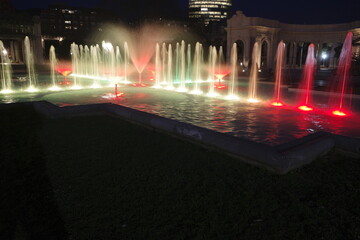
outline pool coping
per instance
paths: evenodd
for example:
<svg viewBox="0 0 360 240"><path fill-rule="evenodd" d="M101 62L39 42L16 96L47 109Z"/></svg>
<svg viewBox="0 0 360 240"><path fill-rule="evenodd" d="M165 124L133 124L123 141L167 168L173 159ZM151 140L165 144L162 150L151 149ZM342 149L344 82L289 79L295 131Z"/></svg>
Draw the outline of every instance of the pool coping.
<svg viewBox="0 0 360 240"><path fill-rule="evenodd" d="M223 133L190 124L148 113L127 107L110 103L92 104L60 107L49 102L45 101L23 103L33 106L36 111L50 119L69 118L84 116L105 115L116 117L159 131L163 132L190 142L202 145L203 147L217 150L232 156L238 158L247 163L265 168L280 174L284 174L303 165L307 164L319 157L327 153L334 148L360 157L360 139L333 134L326 132L317 132L289 142L281 145L272 146L262 143L255 142L245 138L236 137Z"/></svg>

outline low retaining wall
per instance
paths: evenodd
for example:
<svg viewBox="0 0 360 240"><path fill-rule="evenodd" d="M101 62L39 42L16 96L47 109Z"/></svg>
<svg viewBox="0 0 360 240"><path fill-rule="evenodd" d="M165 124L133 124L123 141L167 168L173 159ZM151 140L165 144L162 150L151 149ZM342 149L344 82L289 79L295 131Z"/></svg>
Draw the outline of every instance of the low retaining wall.
<svg viewBox="0 0 360 240"><path fill-rule="evenodd" d="M60 107L44 101L25 103L33 106L38 112L49 118L69 118L81 116L108 115L119 117L125 120L168 133L174 136L200 144L206 147L222 151L226 153L239 158L251 164L261 166L282 174L299 167L310 162L334 148L338 148L360 156L360 139L336 135L324 132L318 132L290 142L273 147L262 143L258 143L247 139L236 137L186 123L162 117L130 108L109 103L74 106Z"/></svg>

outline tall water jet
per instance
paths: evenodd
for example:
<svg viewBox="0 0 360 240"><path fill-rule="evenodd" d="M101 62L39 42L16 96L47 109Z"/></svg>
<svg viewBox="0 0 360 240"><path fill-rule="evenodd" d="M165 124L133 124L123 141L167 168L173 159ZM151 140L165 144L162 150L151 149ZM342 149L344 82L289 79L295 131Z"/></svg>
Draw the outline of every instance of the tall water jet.
<svg viewBox="0 0 360 240"><path fill-rule="evenodd" d="M168 83L167 82L166 74L167 76L166 60L167 52L166 45L164 42L162 45L161 55L162 57L161 62L162 60L162 78L161 82L164 84Z"/></svg>
<svg viewBox="0 0 360 240"><path fill-rule="evenodd" d="M169 44L168 49L167 68L167 85L166 89L168 89L170 90L174 88L173 85L173 81L172 64L172 46L173 45Z"/></svg>
<svg viewBox="0 0 360 240"><path fill-rule="evenodd" d="M314 53L314 44L310 44L308 48L308 51L303 73L302 79L299 85L299 89L301 89L302 90L300 94L300 104L299 109L305 111L310 111L314 109L311 105L311 90L313 85L314 75L316 67L316 59Z"/></svg>
<svg viewBox="0 0 360 240"><path fill-rule="evenodd" d="M11 63L9 58L8 53L5 47L4 46L2 41L0 41L0 73L1 89L0 93L11 93L12 91L12 74Z"/></svg>
<svg viewBox="0 0 360 240"><path fill-rule="evenodd" d="M179 68L180 74L179 72L180 84L177 90L178 91L183 92L187 91L186 86L185 88L186 74L186 64L185 47L185 42L183 41L181 42L180 51Z"/></svg>
<svg viewBox="0 0 360 240"><path fill-rule="evenodd" d="M37 80L35 75L34 64L33 52L31 46L29 38L26 36L24 41L25 57L25 61L27 68L28 73L29 85L26 91L32 92L37 90L35 87L37 83Z"/></svg>
<svg viewBox="0 0 360 240"><path fill-rule="evenodd" d="M162 69L160 53L160 47L158 43L156 45L155 62L155 82L154 86L155 88L159 88L162 86L160 85L161 79L161 73Z"/></svg>
<svg viewBox="0 0 360 240"><path fill-rule="evenodd" d="M339 61L339 65L338 65L336 77L335 77L331 94L329 105L333 108L332 113L338 116L343 116L347 115L346 109L350 109L350 105L351 101L349 99L345 98L345 94L351 94L350 74L350 70L352 59L352 42L353 34L352 32L348 32L343 45L340 56Z"/></svg>
<svg viewBox="0 0 360 240"><path fill-rule="evenodd" d="M79 48L77 44L73 43L71 45L71 52L72 66L72 70L75 75L73 78L73 88L77 89L78 88L79 88L76 74L80 74L79 65L79 61L80 61L79 57L80 53L79 52Z"/></svg>
<svg viewBox="0 0 360 240"><path fill-rule="evenodd" d="M56 76L55 67L56 69L57 62L55 50L55 48L52 44L49 50L49 54L50 68L52 83L52 87L49 89L55 91L60 89L57 85Z"/></svg>
<svg viewBox="0 0 360 240"><path fill-rule="evenodd" d="M194 61L194 84L193 91L190 93L197 94L201 94L202 92L200 89L200 85L199 83L202 79L201 75L202 65L202 43L201 45L198 41L195 46Z"/></svg>
<svg viewBox="0 0 360 240"><path fill-rule="evenodd" d="M190 81L191 77L191 65L192 67L191 63L192 65L191 56L191 44L188 44L187 49L187 60L186 75L186 81Z"/></svg>
<svg viewBox="0 0 360 240"><path fill-rule="evenodd" d="M214 74L216 78L215 80L217 80L217 83L213 84L216 89L225 89L226 87L222 82L224 77L230 73L230 69L228 65L226 64L225 63L224 57L223 50L222 46L220 46L218 55Z"/></svg>
<svg viewBox="0 0 360 240"><path fill-rule="evenodd" d="M237 79L238 75L237 64L237 45L238 44L234 43L231 50L230 60L231 68L231 73L229 85L228 90L228 94L227 99L232 100L236 100L238 99L237 92Z"/></svg>
<svg viewBox="0 0 360 240"><path fill-rule="evenodd" d="M276 62L275 81L274 99L273 102L271 104L274 106L279 106L277 107L283 106L283 104L281 98L281 87L283 75L284 60L285 46L284 42L282 41L280 41L278 45L276 56Z"/></svg>
<svg viewBox="0 0 360 240"><path fill-rule="evenodd" d="M128 82L127 75L128 77L128 73L129 57L130 57L129 54L129 50L127 42L125 42L124 45L124 81L127 82Z"/></svg>
<svg viewBox="0 0 360 240"><path fill-rule="evenodd" d="M260 65L259 62L259 53L260 55L259 48L259 43L257 42L256 41L253 47L251 71L250 72L249 86L248 101L251 102L258 102L257 97L257 86L258 70Z"/></svg>
<svg viewBox="0 0 360 240"><path fill-rule="evenodd" d="M209 86L208 95L211 96L215 96L217 95L215 91L215 79L214 79L216 72L217 58L217 54L216 47L212 47L210 50L209 57L209 64L210 62L209 71L209 78L208 80L210 81Z"/></svg>

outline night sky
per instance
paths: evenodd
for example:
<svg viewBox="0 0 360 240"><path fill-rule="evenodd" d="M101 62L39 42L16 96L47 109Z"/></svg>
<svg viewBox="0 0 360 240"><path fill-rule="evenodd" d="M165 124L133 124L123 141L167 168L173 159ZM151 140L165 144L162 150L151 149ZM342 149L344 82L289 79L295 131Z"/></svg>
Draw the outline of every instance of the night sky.
<svg viewBox="0 0 360 240"><path fill-rule="evenodd" d="M310 24L325 23L339 23L360 20L360 0L346 0L338 1L338 4L331 3L334 1L322 0L303 0L298 2L289 0L287 1L280 1L260 0L256 1L252 0L233 0L233 11L239 10L243 11L246 16L262 17L279 20L288 23ZM106 8L114 11L118 14L128 14L127 17L136 18L153 14L157 16L185 18L187 14L187 8L188 0L158 0L154 1L148 0L62 0L60 2L73 6ZM15 8L19 9L38 8L46 8L49 4L58 3L60 0L10 0ZM133 8L137 8L137 11L132 11ZM174 9L174 11L169 11L169 9ZM159 6L165 5L165 8Z"/></svg>

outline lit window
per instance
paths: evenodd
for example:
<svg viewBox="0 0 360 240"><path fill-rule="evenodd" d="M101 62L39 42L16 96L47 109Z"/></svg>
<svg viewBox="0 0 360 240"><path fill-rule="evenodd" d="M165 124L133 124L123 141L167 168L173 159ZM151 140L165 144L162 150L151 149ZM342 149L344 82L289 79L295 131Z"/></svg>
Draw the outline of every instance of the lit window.
<svg viewBox="0 0 360 240"><path fill-rule="evenodd" d="M71 24L71 21L67 20L66 19L65 24Z"/></svg>

